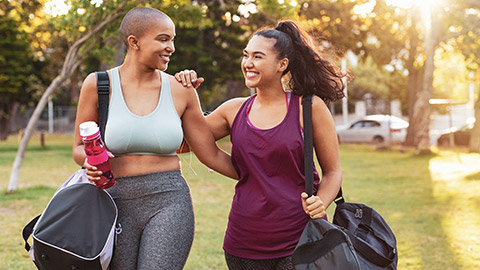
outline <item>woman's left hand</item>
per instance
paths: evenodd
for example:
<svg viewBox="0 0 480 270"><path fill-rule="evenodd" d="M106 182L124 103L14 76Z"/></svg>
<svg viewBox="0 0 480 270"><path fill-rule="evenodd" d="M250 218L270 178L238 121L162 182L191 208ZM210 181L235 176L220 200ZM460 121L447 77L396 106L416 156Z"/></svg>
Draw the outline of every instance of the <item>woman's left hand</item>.
<svg viewBox="0 0 480 270"><path fill-rule="evenodd" d="M204 82L204 78L200 77L201 78L197 78L197 74L194 70L190 70L186 69L184 70L179 72L174 75L178 82L182 83L185 87L189 87L192 86L196 89Z"/></svg>
<svg viewBox="0 0 480 270"><path fill-rule="evenodd" d="M326 215L326 211L325 206L323 202L320 198L320 197L313 195L315 196L308 197L307 193L303 192L301 195L303 208L306 214L310 216L311 219L315 219L324 217Z"/></svg>

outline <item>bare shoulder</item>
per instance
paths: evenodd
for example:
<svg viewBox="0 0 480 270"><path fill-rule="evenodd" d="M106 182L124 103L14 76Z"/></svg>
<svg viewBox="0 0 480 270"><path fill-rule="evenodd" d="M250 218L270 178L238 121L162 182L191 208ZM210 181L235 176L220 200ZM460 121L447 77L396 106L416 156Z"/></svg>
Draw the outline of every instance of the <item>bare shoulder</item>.
<svg viewBox="0 0 480 270"><path fill-rule="evenodd" d="M234 121L233 120L237 114L238 111L247 98L248 97L241 97L237 98L233 98L226 101L216 108L209 117L214 118L221 118L226 119L230 124Z"/></svg>
<svg viewBox="0 0 480 270"><path fill-rule="evenodd" d="M218 107L221 108L225 108L229 110L235 109L238 110L243 103L249 98L247 97L240 97L236 98L233 98L226 101Z"/></svg>
<svg viewBox="0 0 480 270"><path fill-rule="evenodd" d="M312 100L312 118L313 122L332 123L334 122L333 117L327 105L324 100L323 100L319 97L315 95L313 95ZM304 110L300 109L301 121L303 126L303 111ZM301 96L299 100L300 108L302 108L302 100Z"/></svg>
<svg viewBox="0 0 480 270"><path fill-rule="evenodd" d="M327 116L331 116L330 112L327 105L324 100L323 100L319 97L315 95L314 95L312 99L312 113L313 111L314 115L319 114L323 116L321 117Z"/></svg>
<svg viewBox="0 0 480 270"><path fill-rule="evenodd" d="M186 87L176 80L176 78L172 75L165 73L167 76L171 91L172 96L176 104L184 104L179 107L187 106L186 105L192 103L190 102L198 103L198 94L195 88L191 86L192 87Z"/></svg>
<svg viewBox="0 0 480 270"><path fill-rule="evenodd" d="M97 82L96 75L95 73L91 73L84 79L81 90L83 92L87 92L89 95L91 92L95 92L96 94L96 90Z"/></svg>
<svg viewBox="0 0 480 270"><path fill-rule="evenodd" d="M223 115L225 118L233 120L233 119L237 113L241 106L248 98L249 97L239 97L237 98L233 98L228 100L223 103L216 109L215 109L214 113Z"/></svg>

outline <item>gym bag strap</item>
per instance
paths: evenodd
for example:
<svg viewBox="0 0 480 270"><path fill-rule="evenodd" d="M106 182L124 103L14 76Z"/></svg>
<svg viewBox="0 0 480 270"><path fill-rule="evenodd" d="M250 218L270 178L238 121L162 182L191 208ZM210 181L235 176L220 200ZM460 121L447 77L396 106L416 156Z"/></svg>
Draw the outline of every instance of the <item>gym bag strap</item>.
<svg viewBox="0 0 480 270"><path fill-rule="evenodd" d="M329 222L322 218L318 219L310 219L306 225L292 255L292 261L293 265L296 270L360 270L360 265L353 246L348 236L342 228ZM312 95L308 96L303 96L302 100L304 132L305 178L305 190L309 197L313 195L313 137L312 114Z"/></svg>
<svg viewBox="0 0 480 270"><path fill-rule="evenodd" d="M305 190L309 197L313 195L313 180L314 176L313 171L313 138L312 115L312 95L302 97L303 118L304 128L304 152L305 158L304 163L305 163L304 167L305 171Z"/></svg>
<svg viewBox="0 0 480 270"><path fill-rule="evenodd" d="M106 124L108 117L109 95L110 91L110 85L109 76L107 71L96 71L97 83L98 105L98 122L100 130L101 137L103 142L105 142L105 130Z"/></svg>
<svg viewBox="0 0 480 270"><path fill-rule="evenodd" d="M29 222L24 228L22 232L22 234L25 244L25 248L27 252L29 252L31 247L28 242L28 239L32 233L35 225L39 219L41 215L38 215Z"/></svg>

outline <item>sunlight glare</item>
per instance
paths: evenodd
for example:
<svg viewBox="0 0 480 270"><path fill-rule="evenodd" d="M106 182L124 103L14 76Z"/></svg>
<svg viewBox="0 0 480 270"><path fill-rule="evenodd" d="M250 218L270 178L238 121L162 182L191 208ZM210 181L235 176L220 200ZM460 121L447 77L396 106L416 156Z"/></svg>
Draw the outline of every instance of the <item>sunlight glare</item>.
<svg viewBox="0 0 480 270"><path fill-rule="evenodd" d="M52 0L50 1L45 3L44 7L44 11L48 14L54 17L64 15L68 13L72 6L70 1L60 0Z"/></svg>
<svg viewBox="0 0 480 270"><path fill-rule="evenodd" d="M365 17L370 13L372 12L376 4L376 1L374 0L371 1L364 4L359 5L355 5L353 9L354 13L359 15L363 17Z"/></svg>
<svg viewBox="0 0 480 270"><path fill-rule="evenodd" d="M439 4L442 0L387 0L387 5L390 5L405 9L409 9L414 7L415 6L420 8L424 21L424 25L428 28L430 28L431 22L430 14L432 7L433 7Z"/></svg>

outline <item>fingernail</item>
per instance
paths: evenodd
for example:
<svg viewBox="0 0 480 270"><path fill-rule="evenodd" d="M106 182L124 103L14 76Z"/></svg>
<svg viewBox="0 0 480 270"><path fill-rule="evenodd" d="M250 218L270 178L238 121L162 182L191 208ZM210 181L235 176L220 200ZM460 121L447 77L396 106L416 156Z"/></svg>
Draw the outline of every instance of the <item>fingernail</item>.
<svg viewBox="0 0 480 270"><path fill-rule="evenodd" d="M188 84L188 87L191 87L191 84Z"/></svg>
<svg viewBox="0 0 480 270"><path fill-rule="evenodd" d="M98 175L102 175L103 173L104 172L100 171L99 170Z"/></svg>
<svg viewBox="0 0 480 270"><path fill-rule="evenodd" d="M93 170L97 170L97 168L96 167L92 167Z"/></svg>

